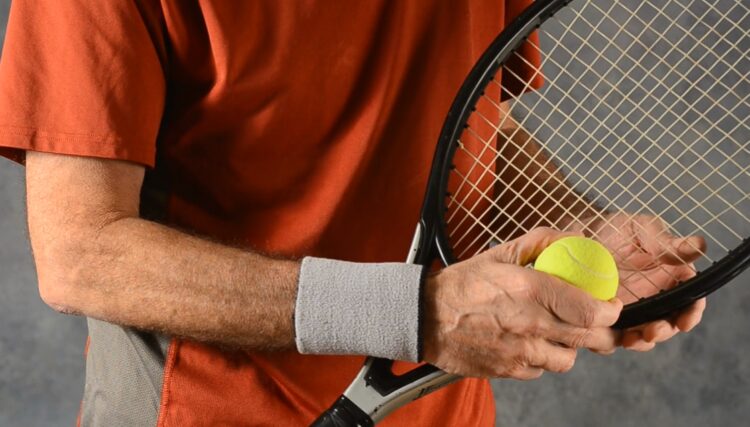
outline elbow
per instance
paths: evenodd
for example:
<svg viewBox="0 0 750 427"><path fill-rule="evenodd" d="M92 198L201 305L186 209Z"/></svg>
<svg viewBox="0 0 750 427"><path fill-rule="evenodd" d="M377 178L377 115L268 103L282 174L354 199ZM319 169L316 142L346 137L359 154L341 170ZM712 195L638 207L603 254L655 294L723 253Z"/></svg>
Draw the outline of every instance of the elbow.
<svg viewBox="0 0 750 427"><path fill-rule="evenodd" d="M72 287L67 283L55 280L55 281L44 279L40 276L38 280L38 289L40 297L45 304L57 312L64 314L81 314L81 310L74 302L76 299Z"/></svg>
<svg viewBox="0 0 750 427"><path fill-rule="evenodd" d="M48 242L40 242L32 239L32 244L37 275L38 289L42 301L55 311L66 314L81 314L85 312L85 291L83 285L83 275L88 274L82 270L85 260L85 252L77 242L67 242L63 244L56 244Z"/></svg>

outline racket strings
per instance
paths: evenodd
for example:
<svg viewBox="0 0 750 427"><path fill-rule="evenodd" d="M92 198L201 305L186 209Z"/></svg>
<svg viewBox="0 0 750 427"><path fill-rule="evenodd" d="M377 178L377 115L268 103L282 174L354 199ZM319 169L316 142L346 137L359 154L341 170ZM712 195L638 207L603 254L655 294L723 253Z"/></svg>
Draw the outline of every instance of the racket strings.
<svg viewBox="0 0 750 427"><path fill-rule="evenodd" d="M456 192L460 192L465 184L467 184L468 177L473 173L476 166L480 164L484 167L484 163L478 162L474 162L469 168L467 172L467 177L460 182L455 190ZM499 125L497 126L492 125L495 133L499 133L503 126L510 122L514 122L510 115L506 112L503 117ZM483 156L486 150L491 149L492 144L480 137L479 139L482 141L482 152L478 154L480 158ZM531 90L531 79L529 79L525 82L522 90L525 91ZM466 199L459 201L451 200L451 203L456 202L460 205L464 204ZM498 112L503 108L498 104L493 103ZM449 222L453 220L453 215L450 215L447 220ZM541 74L541 70L535 70L535 75ZM467 130L474 132L474 131L471 127L467 125ZM484 100L489 98L483 96ZM485 172L488 170L485 166ZM460 145L460 140L458 142ZM496 150L495 153L497 155Z"/></svg>
<svg viewBox="0 0 750 427"><path fill-rule="evenodd" d="M621 96L622 96L622 100L620 104L613 106L615 107L611 109L610 115L616 113L617 109L621 104L621 103L625 101L630 94L630 93L626 94L620 93L617 94ZM642 118L649 117L653 109L656 104L653 106L647 111L642 109L640 105L641 104L634 104L636 107L640 109L643 114ZM663 119L663 115L670 111L666 109L662 116L656 118L658 119L654 120L653 121L652 126L645 130L646 133L651 130L651 128L659 123L658 120ZM681 138L684 134L678 135L671 134L673 135L670 135L674 137L677 139ZM600 121L601 124L604 125L609 117L608 115L605 119ZM617 90L617 85L615 84L616 85L611 85L611 90ZM626 118L628 117L621 116L620 118L627 122L630 121ZM685 122L684 118L681 116L677 116L678 119L684 122ZM641 122L637 122L635 123L629 123L634 126L638 126ZM604 97L599 97L599 101L600 103L604 101ZM605 77L601 75L597 75L598 78L602 78ZM658 103L663 101L661 99L657 99ZM740 122L739 120L738 125L738 126L742 124L741 120ZM667 128L668 129L664 129L665 131L670 132L671 131ZM688 146L686 147L692 151L692 149ZM562 68L562 71L565 72L565 68ZM640 85L642 83L640 82L635 82ZM525 61L525 58L521 58L521 59ZM727 158L727 160L731 160L731 158ZM605 97L608 95L610 94L606 94ZM687 127L686 130L688 129Z"/></svg>
<svg viewBox="0 0 750 427"><path fill-rule="evenodd" d="M642 111L644 112L644 116L642 117L647 117L649 116L647 115L651 113L650 109L649 111ZM617 90L617 84L613 85L611 85L611 90ZM620 95L624 95L621 102L627 99L626 96L630 94L624 94L620 93ZM614 109L612 109L613 114L614 113L619 105L616 105ZM684 118L682 116L678 116L678 118L684 122ZM662 103L662 99L657 99L658 103ZM738 121L738 126L743 124L741 121ZM613 67L617 65L610 62L609 64L613 66ZM679 138L683 135L672 135ZM653 122L655 123L653 124L658 124L658 120L657 120ZM601 74L596 77L603 78ZM686 76L685 75L681 75L681 77L686 78ZM641 85L641 82L635 82L639 85ZM651 108L653 109L657 104L653 104L655 105ZM665 113L670 111L669 110L665 110ZM694 82L692 84L694 85L698 82ZM640 107L640 105L636 104L637 107ZM563 72L566 68L562 68ZM628 53L624 52L622 53L628 55L626 54ZM623 74L624 77L627 74ZM737 83L738 85L739 83L739 79ZM663 83L660 80L659 83ZM669 128L665 130L669 131ZM591 67L588 68L591 70ZM730 89L734 89L732 88L727 88ZM655 89L651 89L652 91ZM525 61L525 58L521 58L524 59ZM581 14L577 15L580 16L580 15ZM686 53L689 54L689 52ZM693 86L689 87L692 88L692 87ZM729 71L728 69L727 72ZM718 79L717 82L719 81ZM730 92L725 92L728 93ZM716 104L719 105L721 104ZM638 124L637 122L636 125Z"/></svg>
<svg viewBox="0 0 750 427"><path fill-rule="evenodd" d="M488 202L496 208L501 208L497 204L502 198L510 193L514 197L518 199L526 199L530 197L523 197L523 193L529 189L528 186L535 186L536 190L530 196L532 198L539 193L545 195L554 192L554 190L565 185L562 181L558 180L554 188L545 190L545 186L552 176L540 184L534 180L540 172L531 179L523 179L525 171L514 164L517 157L513 156L506 164L506 168L512 168L516 174L515 178L508 182L506 186L494 197L490 197L486 191L476 190L480 192L481 198ZM505 222L499 225L499 229L505 228L511 221L520 227L523 228L519 222L514 219L519 212L516 210L505 216ZM541 218L529 228L544 225L549 225L542 222L545 215L536 206L527 205ZM576 217L574 212L567 206L555 200L556 205L572 218ZM495 173L490 166L483 164L484 171L493 176L496 180L500 180L501 173ZM540 164L534 157L529 157L530 161L534 162L540 171L549 164ZM520 179L525 181L522 188L517 190L512 186ZM466 230L463 235L458 237L455 243L459 246L463 238L468 235L470 230ZM579 195L573 192L567 193L578 198L580 202L588 203ZM494 234L490 237L496 240L501 240L498 235ZM475 243L478 236L467 245L470 247ZM501 217L495 217L490 224L491 226L496 221ZM457 256L461 257L465 255L467 248ZM470 127L466 130L476 135ZM467 155L475 159L471 153L467 151ZM467 177L462 176L462 181L466 181ZM476 201L472 208L476 208ZM478 140L481 137L477 136Z"/></svg>
<svg viewBox="0 0 750 427"><path fill-rule="evenodd" d="M514 162L515 156L506 162L505 168L509 167L515 169L518 174L516 178L517 180L524 176L522 174L525 172L521 170L516 167ZM541 185L537 184L537 191L542 191L546 188L545 185L548 184L548 180L552 179L554 175L550 175L546 182L545 180ZM525 185L527 186L537 183L536 178L539 173L537 173L529 179ZM542 164L537 162L536 166L538 166L540 171L544 168L548 166L548 163ZM558 207L562 208L567 214L571 214L567 207L558 203ZM477 136L478 140L482 138L479 136L470 127L466 130ZM555 188L560 187L565 185L561 180L557 180L557 183ZM514 134L508 138L509 143L514 143ZM483 164L485 170L491 173L492 169L486 165ZM485 192L482 197L486 197L494 206L495 201L491 200L490 201ZM568 190L569 194L574 196L578 196L574 191ZM504 191L513 189L512 185L509 184ZM467 177L462 177L462 183L466 183ZM511 218L519 212L511 212L510 215ZM496 200L502 197L503 193L500 193L499 196L496 196ZM493 174L497 180L500 174ZM489 146L492 146L486 141L482 141ZM479 115L489 122L486 118L479 113ZM532 157L531 160L536 162L536 159ZM516 191L516 195L520 197L520 194ZM522 192L527 188L525 187L520 191ZM455 242L458 244L461 242L459 237L459 241ZM537 226L541 224L537 223L533 225ZM523 151L518 150L517 154ZM471 156L471 152L467 154ZM478 159L474 158L478 163ZM601 219L605 219L602 215ZM522 129L519 126L518 130ZM511 181L511 184L515 181ZM461 255L459 253L459 258ZM585 153L582 154L585 156Z"/></svg>
<svg viewBox="0 0 750 427"><path fill-rule="evenodd" d="M543 225L581 229L601 240L621 232L622 220L632 225L635 234L703 235L711 249L705 253L690 240L685 240L709 262L719 258L750 233L750 146L750 129L745 119L750 113L750 85L748 81L750 38L750 8L730 2L668 1L655 8L650 2L610 2L607 8L592 2L574 2L568 11L547 21L539 31L541 42L525 41L524 52L535 50L542 56L542 67L517 50L514 56L516 67L504 66L491 80L468 121L458 144L450 177L445 224L457 259L468 258L488 247ZM634 236L623 234L613 251L627 269L629 258L648 253L654 260L650 274L627 270L621 281L651 283L652 293L660 287L649 275L668 275L675 284L685 279L685 272L697 269L667 244L647 250L628 241ZM682 262L684 269L677 270L656 261L665 255ZM536 75L543 75L544 85L536 90L530 86ZM524 84L515 90L504 84L504 78ZM635 299L646 296L625 286Z"/></svg>
<svg viewBox="0 0 750 427"><path fill-rule="evenodd" d="M731 181L730 180L730 182L731 182Z"/></svg>
<svg viewBox="0 0 750 427"><path fill-rule="evenodd" d="M723 112L727 114L737 121L737 127L742 125L747 127L742 120L738 117L730 110L721 105L721 100L733 92L742 80L741 79L737 79L733 87L727 87L722 80L730 71L733 71L737 63L725 63L724 58L730 51L726 50L724 55L714 57L725 64L727 67L726 72L714 80L714 85L719 85L723 86L724 94L713 102L717 108L722 108ZM717 48L720 40L727 40L722 36L713 45L708 47L700 58L695 61L695 66L707 73L710 71L701 65L701 61L713 50ZM670 67L670 71L675 73L684 80L690 80L686 73L680 73L676 67L668 63L659 57L657 57L661 64ZM693 39L693 44L694 48L688 51L683 52L684 56L689 56L698 46L702 46L703 41L711 32L705 32L702 39ZM694 80L687 89L690 90L695 89L705 96L709 96L707 92L698 86L698 81ZM596 26L585 19L579 11L576 15L594 30L596 29ZM638 36L628 33L632 37L634 41L639 43L643 48L647 47L639 41ZM656 99L659 104L666 107L663 103L663 98L667 95L667 91L661 97ZM635 65L642 68L637 58L631 58ZM665 74L657 83L661 85L668 75ZM655 85L650 90L648 94L650 96L652 92L656 90L659 86ZM617 69L617 64L608 60L608 64ZM665 87L671 94L675 94L672 87ZM618 84L611 85L612 90L618 90ZM691 36L690 31L685 31L683 37ZM621 50L622 55L630 56L626 50ZM694 111L705 118L705 114L698 110ZM651 109L643 114L651 114L651 110L658 104L655 104ZM746 10L745 14L743 18L750 14L750 10ZM747 152L747 148L738 145L739 148ZM676 48L679 49L679 43L683 40L681 39L676 44ZM592 2L592 7L599 9L596 4ZM654 122L656 124L663 116L657 118ZM684 121L683 116L677 116L680 120ZM747 36L748 32L743 30L743 35ZM628 75L621 70L618 71L623 72L623 78ZM670 112L669 108L665 110L663 114ZM729 132L724 132L725 136L729 137ZM657 12L663 13L662 9L657 9ZM591 66L588 71L595 72ZM743 102L747 99L747 95L744 99L739 102ZM640 86L643 80L637 82ZM640 21L645 25L651 24ZM701 19L705 17L703 16L695 18ZM599 79L605 76L598 75ZM565 48L563 44L559 46ZM623 101L628 98L623 97ZM736 49L736 43L733 47ZM525 57L521 59L525 61ZM642 5L646 3L645 2L640 4ZM720 128L718 130L723 132ZM713 89L712 86L709 90ZM626 27L620 27L624 29Z"/></svg>
<svg viewBox="0 0 750 427"><path fill-rule="evenodd" d="M691 164L685 166L680 173L675 179L679 179L685 174L689 174L696 180L696 184L692 187L688 189L685 192L686 197L690 197L697 207L698 201L690 196L690 192L696 188L697 186L701 184L703 180L690 172L695 165L702 159L706 164L710 164L705 161L705 157L699 153L696 152L688 146L686 148L691 152L697 156L697 159ZM646 162L649 166L656 168L656 165L645 157L643 153L639 153L632 148L633 147L626 146L628 150L635 152L638 160L642 160ZM663 153L668 156L668 150L673 146L677 144L679 140L683 135L676 135L673 143L669 146L664 148ZM727 177L720 174L717 169L716 173L722 176L720 177L725 180L725 185L733 185L736 187L732 180ZM720 188L713 192L718 197L725 203L726 203L729 208L733 208L732 204L722 198L718 190L722 190ZM622 176L622 175L614 177L608 176L613 183L609 185L614 185ZM604 120L599 121L600 125L605 127L609 132L615 132L610 128L605 125L606 119ZM724 161L721 164L717 165L719 168L727 162L732 160L731 157L726 157ZM683 217L690 219L689 215L690 211L682 214ZM641 194L629 194L636 200ZM733 232L731 227L727 227L728 230L734 233L736 237L741 238L738 234ZM597 185L599 182L587 182L588 185ZM694 225L700 229L701 225L693 221L693 225ZM633 170L625 165L627 169L626 171L632 172L636 173ZM626 118L621 116L622 120L625 122L629 122ZM643 178L640 174L636 174L637 179ZM646 204L654 199L653 198L659 194L655 194L651 200L646 201ZM589 160L592 160L583 153L581 154ZM591 132L587 132L587 136L592 137ZM648 186L653 188L649 183L649 181L645 181ZM636 126L640 124L640 122L631 125ZM737 213L744 216L741 212L737 210ZM672 207L676 208L675 204L671 203ZM721 247L725 250L729 250L727 247ZM740 169L746 171L747 167ZM605 191L610 188L604 188ZM734 161L733 163L739 167ZM605 169L601 171L606 172ZM613 113L616 110L612 110ZM645 173L646 171L642 172Z"/></svg>
<svg viewBox="0 0 750 427"><path fill-rule="evenodd" d="M459 172L456 172L463 182L467 182L482 196L471 207L467 208L460 203L455 204L461 211L467 214L461 221L465 221L468 217L476 221L476 217L471 213L480 200L487 202L490 206L478 216L483 217L489 213L490 208L506 210L500 204L500 200L508 190L517 198L522 197L522 191L514 190L512 186L508 185L494 198L487 195L486 191L481 190L466 177ZM496 216L487 223L483 222L479 226L484 228L488 235L487 240L480 246L487 246L492 241L501 241L503 240L497 230L502 230L510 225L514 225L519 229L526 229L522 223L517 220L515 213L504 216ZM464 257L472 246L474 247L481 235L476 235L474 239L463 245L465 248L456 255L460 258ZM455 236L455 245L460 247L466 238L472 235L472 228L468 228L459 236ZM537 207L533 205L528 205L531 210L541 218L544 218L544 213ZM484 167L485 171L489 172L494 178L499 180L499 177L488 167ZM567 206L561 205L557 205L567 213L573 215ZM534 223L530 228L547 224ZM519 176L523 171L514 166L514 169L518 172ZM496 222L503 217L505 221L498 225ZM460 222L456 226L458 229L463 224ZM451 201L456 201L452 196Z"/></svg>
<svg viewBox="0 0 750 427"><path fill-rule="evenodd" d="M733 182L731 180L727 180L728 184L729 183ZM691 169L689 168L685 169L688 171ZM699 157L698 161L699 160L703 157ZM697 163L697 160L696 161Z"/></svg>
<svg viewBox="0 0 750 427"><path fill-rule="evenodd" d="M485 221L480 220L469 210L460 205L458 205L466 214L468 218L470 218L490 236L487 242L488 244L492 241L502 241L499 235L491 228L498 217L495 217L489 224L485 225ZM525 227L520 223L514 219L514 213L511 213L506 216L507 220L500 228L507 226L507 221L511 221L519 228L527 231L541 224L536 224L528 228ZM468 247L458 254L459 259L463 257L468 249L475 243L479 236L478 236L466 246ZM672 273L660 266L656 266L666 274L672 276L673 280L677 281L680 279L671 274ZM647 282L657 291L662 290L659 286L651 280L647 278ZM626 286L622 287L636 299L640 297L638 294L632 291ZM666 250L654 256L658 258L668 253L674 256L678 255L670 251ZM461 245L461 240L469 234L467 230L454 244ZM498 201L486 198L494 207L499 208ZM634 271L622 278L626 281L629 277L639 273ZM543 213L532 206L535 212L541 216ZM614 249L615 254L624 247L618 247ZM568 212L566 206L558 205ZM606 217L600 216L600 219L607 221ZM466 180L466 177L462 177L462 180ZM517 192L516 196L520 196ZM476 186L471 185L476 189Z"/></svg>
<svg viewBox="0 0 750 427"><path fill-rule="evenodd" d="M490 235L490 240L500 240L499 236L493 231L490 228L499 217L495 217L488 225L480 224ZM506 225L508 221L511 221L520 228L524 228L523 225L514 219L518 213L517 211L508 213L506 223L500 226L501 230ZM502 197L502 193L497 197L494 200L487 196L485 191L481 191L482 197L486 199L492 207L499 208L498 199ZM540 224L541 220L545 216L536 207L530 206L540 218L538 222L534 224L526 230L533 228L540 225L547 225L545 224ZM519 173L516 177L520 177L524 171L518 169L513 163L512 159L506 163L506 167L512 167ZM667 254L677 257L679 256L672 251L664 250L663 252L655 254L657 258ZM565 214L574 216L568 207L558 203L557 206L563 210ZM468 244L467 249L458 254L459 259L460 258L465 255L468 248L474 244L479 236L477 236L473 241ZM460 245L462 239L469 235L469 229L462 236L458 237L454 244ZM509 190L514 192L515 196L522 197L518 192L513 191L512 185L506 186L504 191ZM492 172L490 168L484 165L485 170L490 172L496 179L500 178ZM579 200L583 201L582 197L572 191L568 190L571 195L575 195ZM544 189L545 182L537 186L538 191ZM556 186L557 187L565 186L563 182L558 180ZM531 183L535 182L534 177L526 182L527 187ZM607 218L600 214L599 215L599 219L607 222ZM462 183L467 182L467 177L462 176ZM474 133L471 128L467 128L467 131ZM472 219L477 220L476 216L470 215ZM621 248L615 248L615 252L617 252ZM664 270L664 272L671 275L668 271ZM509 137L509 141L513 141L513 139ZM478 159L473 159L479 163ZM655 288L657 285L652 283ZM552 178L551 174L548 179ZM467 153L472 157L471 153ZM484 213L480 215L484 217ZM674 280L678 280L675 276ZM539 166L547 166L545 165L538 165Z"/></svg>
<svg viewBox="0 0 750 427"><path fill-rule="evenodd" d="M743 120L741 120L729 110L723 108L719 102L723 97L731 93L742 80L743 79L737 78L734 87L728 87L724 84L722 88L727 90L722 96L714 102L715 105L723 109L723 111L727 113L735 119L736 119L737 124L734 129L740 126L745 126L746 129L748 125L745 125ZM728 72L731 71L737 62L729 64L730 63L725 63L729 66L725 72L714 81L714 85L722 83L722 78L725 77ZM685 136L685 132L690 129L686 127L682 134L676 135L671 132L670 128L667 127L662 129L667 132L675 138L675 143ZM738 143L738 142L731 138L730 133L732 132L725 132L720 129L722 128L716 128L720 131L723 132L725 137L729 138L729 139L737 144L738 148L746 152L749 150ZM722 175L720 171L721 164L719 167L715 169L715 173L721 175L721 178L725 179L727 184L731 185L735 185L733 181L728 177ZM587 22L592 30L597 29L594 25L587 21L585 19L580 11L573 10L573 12L577 14L575 15L582 20ZM706 55L710 50L707 49L703 56L696 61L695 65L702 68L702 70L708 73L709 71L701 66L701 61ZM699 160L705 160L705 158L700 154L693 151L691 145L685 145L684 148L686 148L690 151L699 156ZM733 162L736 166L741 168L741 166L735 162L731 157L726 157L725 162L729 161ZM688 165L689 167L684 168L684 173L691 173L692 167L694 165ZM707 119L704 113L698 109L694 110L704 119ZM652 127L657 124L658 124L661 119L663 119L663 115L653 121ZM750 13L750 9L745 9L742 19L746 18ZM692 89L696 85L698 81L694 80L688 88L688 90ZM648 117L649 114L651 114L651 110L647 111L643 111L643 118ZM594 3L590 3L592 7L600 11L602 10ZM744 102L750 97L750 93L739 101ZM687 81L688 76L684 74L680 74L679 76ZM677 118L687 124L682 115L677 116ZM640 121L635 123L629 123L633 126L636 127L640 125ZM656 98L657 102L662 103L664 95L660 98ZM663 8L656 11L663 14L663 10L666 8L666 4ZM721 61L727 54L728 50L724 55L718 57ZM684 52L685 55L688 56L693 52L692 51ZM710 10L715 10L715 8L710 4L708 4ZM612 89L617 89L617 84L611 85ZM744 36L747 37L748 31L742 31ZM694 39L697 45L703 41ZM622 119L627 122L628 118L624 116L621 116ZM733 205L725 200L722 200L729 206ZM703 134L699 134L700 137L705 139L705 133ZM701 90L704 96L709 96L706 92ZM623 99L624 101L629 94L624 94ZM707 32L704 34L704 38L711 33ZM714 195L720 196L720 194L717 190ZM689 12L690 10L686 7L683 11ZM662 84L663 80L666 76L657 83ZM616 112L616 107L612 109L612 113ZM641 7L647 2L642 2L639 7ZM689 32L685 32L684 37L690 34ZM621 53L627 55L626 51L622 50ZM609 61L610 65L615 66L617 65ZM668 90L672 91L673 87L667 87ZM643 131L646 133L652 128L650 128ZM665 108L665 114L670 111ZM690 193L691 192L687 191L686 193L689 197ZM638 37L634 37L634 40L638 41ZM721 18L726 18L726 15L722 15ZM565 48L565 45L559 45L560 47ZM640 107L640 104L635 104L636 107ZM651 24L640 21L646 25ZM639 82L636 82L640 85L643 79ZM603 76L599 75L598 78L603 78ZM695 103L688 106L693 107ZM710 47L715 49L715 45ZM660 62L664 63L664 61L660 59ZM637 15L633 15L633 16L637 18ZM742 214L738 210L737 213ZM731 23L735 26L737 24ZM593 71L591 67L588 68ZM721 39L725 39L723 36ZM737 237L741 237L738 234ZM695 17L692 13L690 14ZM667 152L666 148L664 151ZM696 177L693 175L694 178L698 178ZM526 58L521 58L524 60ZM712 86L709 90L713 88ZM733 45L736 46L736 43ZM635 62L638 64L638 61ZM728 229L731 231L731 228Z"/></svg>
<svg viewBox="0 0 750 427"><path fill-rule="evenodd" d="M512 167L518 171L518 172L522 172L516 167L515 166L513 162L513 159L509 159L511 160L507 164L506 162L506 167ZM539 190L543 190L545 182L540 186L538 186ZM534 182L533 178L525 185L529 185L532 182ZM485 169L489 171L492 169L488 168L485 164ZM469 127L468 131L472 132L474 131L470 128ZM509 141L513 142L513 138L509 138ZM558 186L562 185L562 182L558 182ZM545 165L537 164L539 165L537 166L547 166ZM566 209L566 213L570 213L570 212ZM507 187L511 189L513 188L511 187ZM572 192L571 192L571 194L576 194ZM565 207L561 206L559 206L563 208ZM522 175L518 175L519 177ZM550 178L552 177L551 175ZM466 179L465 177L464 180ZM538 225L540 224L535 224Z"/></svg>

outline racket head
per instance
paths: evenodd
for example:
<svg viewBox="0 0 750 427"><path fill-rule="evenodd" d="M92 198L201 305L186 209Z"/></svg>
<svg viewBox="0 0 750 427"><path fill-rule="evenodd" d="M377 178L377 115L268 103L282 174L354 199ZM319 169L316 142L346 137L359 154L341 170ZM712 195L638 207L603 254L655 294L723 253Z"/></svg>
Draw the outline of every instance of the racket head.
<svg viewBox="0 0 750 427"><path fill-rule="evenodd" d="M708 245L695 264L685 260L695 277L675 276L670 286L632 292L615 327L624 328L664 318L729 282L750 265L750 171L750 128L744 119L750 111L750 84L746 84L750 70L749 7L732 2L687 1L649 2L574 2L549 0L535 2L491 44L461 87L442 130L422 213L424 249L415 260L427 266L436 255L448 266L530 230L533 226L512 216L541 216L533 225L562 228L542 210L565 210L565 206L536 207L555 195L538 191L523 201L520 192L512 197L492 195L512 175L534 174L526 169L553 165L582 197L570 203L584 205L582 212L602 211L620 212L634 220L642 214L649 217L640 226L647 232L703 235ZM502 153L513 139L497 140L508 117L519 123L544 153L546 163L516 147L515 158ZM583 229L589 236L604 241L604 230ZM654 275L677 272L664 269L643 274L642 282ZM626 254L614 253L621 265L632 263ZM636 51L641 51L644 64L634 66ZM654 256L663 256L672 249L658 247ZM627 25L642 27L639 34L623 28ZM564 70L564 65L576 69L578 74ZM621 19L607 15L615 9ZM597 72L603 64L611 69ZM736 91L726 96L727 87ZM661 222L662 229L651 228ZM736 14L738 22L729 21Z"/></svg>
<svg viewBox="0 0 750 427"><path fill-rule="evenodd" d="M523 89L498 87L488 90L519 48L533 51L537 45L536 30L540 33L542 47L547 24L556 18L558 12L583 13L574 11L576 7L603 4L636 6L641 3L650 7L657 2L636 0L608 1L576 1L567 9L568 0L537 0L516 18L491 44L475 65L461 87L449 111L438 141L419 222L408 260L430 267L437 257L446 265L454 264L486 248L490 242L501 243L528 230L528 224L520 222L514 227L501 228L507 236L485 236L479 245L457 243L455 215L449 218L456 208L450 205L451 198L462 197L454 179L460 171L466 177L472 163L466 157L482 159L483 155L464 149L459 142L472 126L472 120L490 104L477 107L484 94L514 99L514 105L524 105L518 99L532 93L544 97L551 86L565 86L554 83L544 66L547 53L543 47L538 56L543 65L537 69L545 82L527 86L528 75L513 79ZM750 221L746 218L750 210L750 176L747 169L750 164L750 130L745 122L740 125L742 137L734 138L728 146L719 139L714 146L723 147L725 160L737 154L740 166L732 176L725 171L713 177L709 161L707 169L711 180L722 177L736 188L732 203L739 214L734 218L735 236L730 242L708 236L708 252L712 251L712 245L720 250L702 258L703 264L695 278L680 281L677 286L651 294L626 305L616 326L623 328L662 318L721 287L750 265ZM392 361L369 357L366 364L345 394L364 418L378 421L398 407L433 391L457 379L429 365L423 365L405 374L396 375L391 371ZM750 8L737 2L701 0L691 1L670 0L654 13L657 18L680 12L685 4L696 4L702 9L714 11L728 4L740 9L741 19L736 22L742 33L733 45L723 47L741 54L741 78L748 82L750 42ZM741 117L750 117L750 108L743 93L750 92L749 84L741 87L743 95L737 99L737 105L726 107ZM324 425L347 425L345 417L337 415L335 404L322 418ZM717 35L728 20L724 17L704 26L707 34ZM621 182L624 194L638 179ZM605 197L604 203L591 203L589 208L610 208ZM533 211L532 198L519 204ZM483 177L480 173L475 186L483 187ZM692 208L701 209L701 203L693 201ZM585 194L589 189L572 186ZM702 77L713 75L703 70ZM696 16L700 22L705 15ZM512 114L516 111L511 107L508 113ZM340 406L341 411L352 408ZM591 28L592 35L599 30ZM485 207L494 203L485 201ZM532 136L540 135L537 129ZM484 213L475 217L483 219Z"/></svg>

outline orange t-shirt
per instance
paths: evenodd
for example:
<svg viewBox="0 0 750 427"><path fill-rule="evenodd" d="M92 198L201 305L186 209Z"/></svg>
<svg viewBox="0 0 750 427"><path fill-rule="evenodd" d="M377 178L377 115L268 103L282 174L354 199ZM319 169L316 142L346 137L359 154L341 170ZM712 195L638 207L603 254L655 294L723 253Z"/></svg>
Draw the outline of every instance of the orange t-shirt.
<svg viewBox="0 0 750 427"><path fill-rule="evenodd" d="M494 37L529 1L482 0L467 2L432 0L400 1L181 1L115 0L84 2L61 0L42 3L14 0L0 72L0 154L22 161L24 149L125 160L164 170L169 190L167 217L170 223L229 242L291 257L309 255L363 262L403 261L415 226L438 133L456 91L476 59ZM231 353L206 345L173 339L166 362L159 422L161 426L220 425L299 425L308 423L340 395L361 366L362 357L303 356L297 353ZM491 426L494 421L494 404L487 380L466 379L394 412L382 425L438 425Z"/></svg>

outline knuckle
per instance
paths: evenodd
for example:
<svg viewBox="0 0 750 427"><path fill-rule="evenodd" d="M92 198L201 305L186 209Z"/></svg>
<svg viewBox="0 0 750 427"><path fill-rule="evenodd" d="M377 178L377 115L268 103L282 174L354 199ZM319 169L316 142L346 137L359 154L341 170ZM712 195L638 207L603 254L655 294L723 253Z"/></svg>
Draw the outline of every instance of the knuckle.
<svg viewBox="0 0 750 427"><path fill-rule="evenodd" d="M531 236L538 238L542 238L554 233L554 231L552 228L545 226L541 226L535 228L528 233Z"/></svg>
<svg viewBox="0 0 750 427"><path fill-rule="evenodd" d="M597 314L595 309L590 306L585 306L580 310L581 316L581 322L583 327L588 328L592 327L595 323L597 318Z"/></svg>
<svg viewBox="0 0 750 427"><path fill-rule="evenodd" d="M533 288L535 283L528 271L524 270L519 271L514 274L514 285L520 288L525 290L529 290Z"/></svg>
<svg viewBox="0 0 750 427"><path fill-rule="evenodd" d="M524 290L530 299L540 302L545 300L549 291L549 287L541 286L537 276L527 269L523 269L517 276L517 286Z"/></svg>
<svg viewBox="0 0 750 427"><path fill-rule="evenodd" d="M518 247L518 240L512 240L503 243L492 248L487 252L491 257L492 260L496 262L507 263L513 262L513 254L517 253Z"/></svg>
<svg viewBox="0 0 750 427"><path fill-rule="evenodd" d="M534 359L534 354L536 353L536 349L533 340L526 339L520 344L520 349L519 357L523 359L527 363Z"/></svg>
<svg viewBox="0 0 750 427"><path fill-rule="evenodd" d="M517 370L522 370L528 367L529 361L528 363L528 358L526 354L521 354L512 358L510 364L510 371Z"/></svg>
<svg viewBox="0 0 750 427"><path fill-rule="evenodd" d="M571 347L576 348L582 348L587 346L590 337L592 333L591 329L584 329L580 331L575 333L574 333L571 339Z"/></svg>
<svg viewBox="0 0 750 427"><path fill-rule="evenodd" d="M537 337L543 335L547 328L542 320L538 318L532 318L527 325L526 329L526 333L531 336Z"/></svg>
<svg viewBox="0 0 750 427"><path fill-rule="evenodd" d="M531 352L528 343L523 342L518 347L518 351L511 355L508 359L508 367L512 369L523 369L529 366L531 359Z"/></svg>
<svg viewBox="0 0 750 427"><path fill-rule="evenodd" d="M540 378L543 374L545 370L536 368L537 369L528 369L521 373L520 375L520 379L525 381L532 380Z"/></svg>
<svg viewBox="0 0 750 427"><path fill-rule="evenodd" d="M525 368L521 367L513 367L509 369L502 375L505 377L517 379L524 379L525 377L524 372L525 374Z"/></svg>
<svg viewBox="0 0 750 427"><path fill-rule="evenodd" d="M499 254L498 260L504 263L513 264L520 264L520 260L523 247L523 243L518 240L513 240L504 245L503 246L503 250Z"/></svg>
<svg viewBox="0 0 750 427"><path fill-rule="evenodd" d="M533 369L535 370L528 371L528 370L523 373L521 379L526 381L530 380L534 380L539 378L543 375L544 371L545 370L539 369Z"/></svg>
<svg viewBox="0 0 750 427"><path fill-rule="evenodd" d="M495 378L499 378L503 377L505 370L500 367L500 365L495 364L489 367L488 368L488 373L490 377Z"/></svg>

